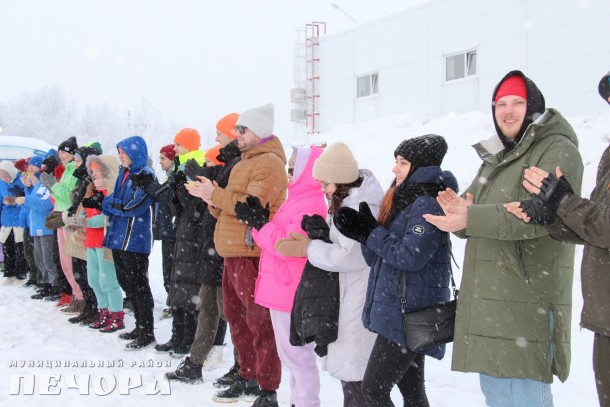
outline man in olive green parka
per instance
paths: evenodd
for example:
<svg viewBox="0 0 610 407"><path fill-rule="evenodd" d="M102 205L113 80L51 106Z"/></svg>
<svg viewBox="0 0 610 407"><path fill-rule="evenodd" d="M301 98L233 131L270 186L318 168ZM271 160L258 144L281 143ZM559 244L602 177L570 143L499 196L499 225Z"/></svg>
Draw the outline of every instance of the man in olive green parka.
<svg viewBox="0 0 610 407"><path fill-rule="evenodd" d="M526 199L529 193L522 187L523 171L533 165L550 171L560 164L570 182L579 190L583 168L576 135L568 122L555 109L545 109L544 97L533 82L520 71L510 71L497 85L492 98L492 112L497 133L490 139L473 146L483 162L476 176L461 198L450 190L440 193L438 199L447 216L426 215L426 220L439 228L467 239L465 258L456 318L452 370L480 373L481 386L488 406L553 406L550 384L555 374L562 382L568 378L570 359L570 335L574 245L553 240L543 226L524 223L504 209L503 204Z"/></svg>
<svg viewBox="0 0 610 407"><path fill-rule="evenodd" d="M584 300L580 324L584 328L594 332L593 355L593 367L600 407L610 407L610 249L610 147L606 147L598 166L596 184L588 200L575 193L567 178L562 177L563 166L555 170L556 177L537 167L530 167L525 173L524 188L537 196L528 200L506 205L509 211L529 223L545 224L552 237L559 240L584 245L581 268L581 287ZM599 92L602 98L610 104L610 71L600 79ZM548 210L552 215L549 219Z"/></svg>

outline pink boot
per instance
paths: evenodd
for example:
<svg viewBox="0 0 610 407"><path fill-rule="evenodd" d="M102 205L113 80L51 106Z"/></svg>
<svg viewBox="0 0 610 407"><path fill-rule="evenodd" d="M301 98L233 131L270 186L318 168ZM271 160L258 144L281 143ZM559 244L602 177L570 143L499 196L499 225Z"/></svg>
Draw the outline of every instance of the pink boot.
<svg viewBox="0 0 610 407"><path fill-rule="evenodd" d="M124 314L123 310L118 312L110 312L111 322L104 327L105 328L100 329L100 332L109 333L117 331L125 328L124 321Z"/></svg>
<svg viewBox="0 0 610 407"><path fill-rule="evenodd" d="M99 316L98 322L94 322L88 325L90 328L95 329L99 329L104 327L110 322L108 322L110 318L110 312L106 309L100 309L98 310Z"/></svg>

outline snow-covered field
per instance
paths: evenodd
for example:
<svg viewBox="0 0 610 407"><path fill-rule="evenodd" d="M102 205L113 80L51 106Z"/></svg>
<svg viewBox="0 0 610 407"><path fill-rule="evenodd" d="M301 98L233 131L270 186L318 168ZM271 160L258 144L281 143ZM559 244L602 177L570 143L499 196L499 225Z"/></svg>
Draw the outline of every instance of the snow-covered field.
<svg viewBox="0 0 610 407"><path fill-rule="evenodd" d="M176 368L179 360L155 352L152 347L135 352L124 352L123 346L125 342L117 338L117 334L103 334L80 325L76 326L67 322L68 316L60 312L53 303L31 300L33 289L13 286L0 286L0 341L3 351L0 357L0 405L93 406L126 403L130 405L164 406L168 404L188 406L214 406L211 397L216 390L210 383L232 366L232 349L228 335L224 354L226 363L221 369L204 373L204 384L198 385L171 383L171 387L157 386L161 394L154 394L155 377ZM448 141L449 149L443 167L454 172L462 189L469 184L480 162L470 145L494 132L489 113L475 112L458 116L449 116L424 124L417 116L406 114L362 124L337 127L328 133L306 140L311 142L343 140L352 147L361 167L372 169L385 187L391 182L394 149L403 139L428 133L442 134ZM592 333L579 328L578 323L582 301L579 272L582 249L577 249L573 295L572 356L571 373L566 383L555 382L552 386L555 406L595 406L597 401L591 364ZM451 345L445 358L442 362L428 357L426 364L426 387L431 406L444 407L484 406L478 383L478 375L450 372ZM610 136L610 109L602 112L569 119L580 138L580 147L585 167L583 194L588 195L593 186L597 164ZM164 306L165 294L162 286L160 245L155 245L151 258L149 272L155 303L155 316L159 317ZM322 406L342 406L342 395L340 383L322 371ZM171 321L156 319L155 334L160 343L170 338ZM277 395L281 406L290 406L287 370ZM454 254L461 267L464 246L462 241L454 238ZM133 316L127 314L127 330L134 328ZM397 405L402 405L400 394L395 390L392 397ZM19 377L23 377L19 394L14 394L16 387ZM27 382L34 380L33 394L29 394ZM251 405L241 402L232 405L238 407ZM461 269L455 271L459 281Z"/></svg>

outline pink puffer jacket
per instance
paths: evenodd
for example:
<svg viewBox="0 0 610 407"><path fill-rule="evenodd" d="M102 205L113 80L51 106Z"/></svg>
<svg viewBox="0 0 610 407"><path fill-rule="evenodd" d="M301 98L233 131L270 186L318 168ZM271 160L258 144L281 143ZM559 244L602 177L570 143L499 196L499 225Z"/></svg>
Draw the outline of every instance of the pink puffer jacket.
<svg viewBox="0 0 610 407"><path fill-rule="evenodd" d="M312 169L315 161L324 150L319 147L301 147L301 149L310 148L311 152L303 171L296 181L288 185L288 198L280 207L272 220L258 231L254 229L252 234L256 243L262 250L260 260L258 277L256 282L254 299L256 303L267 308L287 312L291 311L295 293L301 277L307 258L284 257L275 250L274 245L278 239L289 237L290 231L305 234L300 225L303 215L312 215L317 214L326 218L327 207L325 198L319 184L312 178ZM297 154L297 166L299 160Z"/></svg>

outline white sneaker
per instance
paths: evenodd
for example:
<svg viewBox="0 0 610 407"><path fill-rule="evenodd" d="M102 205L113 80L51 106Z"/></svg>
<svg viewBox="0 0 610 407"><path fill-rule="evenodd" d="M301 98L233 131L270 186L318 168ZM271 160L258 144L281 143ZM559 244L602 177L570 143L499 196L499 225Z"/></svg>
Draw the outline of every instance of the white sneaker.
<svg viewBox="0 0 610 407"><path fill-rule="evenodd" d="M4 286L9 286L14 285L17 279L15 278L17 277L8 277L3 281L2 281L1 285Z"/></svg>
<svg viewBox="0 0 610 407"><path fill-rule="evenodd" d="M203 363L202 368L203 371L210 371L222 367L223 361L223 355L224 345L217 345L212 348L208 354L206 359Z"/></svg>

